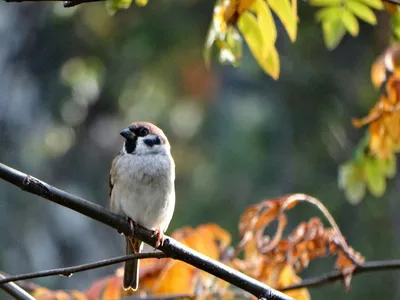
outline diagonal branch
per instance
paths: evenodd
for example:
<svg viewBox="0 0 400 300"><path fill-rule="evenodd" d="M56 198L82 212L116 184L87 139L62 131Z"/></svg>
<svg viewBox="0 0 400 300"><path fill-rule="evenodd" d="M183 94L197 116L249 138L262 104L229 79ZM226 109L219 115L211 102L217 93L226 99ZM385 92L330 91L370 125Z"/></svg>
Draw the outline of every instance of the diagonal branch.
<svg viewBox="0 0 400 300"><path fill-rule="evenodd" d="M72 7L85 3L98 2L107 1L105 0L5 0L3 1L10 2L19 2L17 3L24 2L51 2L49 1L58 2L63 2L63 4L65 8ZM383 2L387 2L395 5L399 5L400 7L400 0L382 0Z"/></svg>
<svg viewBox="0 0 400 300"><path fill-rule="evenodd" d="M297 289L302 288L306 288L315 287L326 284L332 282L343 280L343 274L339 271L332 271L327 273L307 279L303 279L301 283L285 287L280 291L285 291ZM367 262L357 266L352 275L356 275L364 273L377 271L396 270L400 270L400 260L388 260L386 261L375 261Z"/></svg>
<svg viewBox="0 0 400 300"><path fill-rule="evenodd" d="M34 300L36 299L32 296L26 291L16 284L12 282L5 284L0 286L0 288L4 290L7 293L14 298L18 300ZM0 273L0 280L7 278L7 277Z"/></svg>
<svg viewBox="0 0 400 300"><path fill-rule="evenodd" d="M16 281L36 278L45 277L56 275L62 275L68 277L75 273L82 272L88 270L94 269L116 264L130 260L134 259L161 258L166 258L167 256L162 252L153 252L149 253L142 253L134 254L107 259L95 262L71 267L61 268L29 273L12 276L8 276L0 279L0 286L5 283Z"/></svg>
<svg viewBox="0 0 400 300"><path fill-rule="evenodd" d="M35 178L0 163L0 178L26 191L76 211L111 227L128 236L132 235L130 228L129 222L125 219L100 206L56 188ZM262 298L274 300L283 299L291 299L290 297L250 277L204 255L199 253L169 237L166 237L164 244L157 249L164 252L166 256L183 261L193 266L228 282L233 285L250 293L258 298ZM157 239L153 231L144 228L136 225L134 229L134 237L154 247Z"/></svg>

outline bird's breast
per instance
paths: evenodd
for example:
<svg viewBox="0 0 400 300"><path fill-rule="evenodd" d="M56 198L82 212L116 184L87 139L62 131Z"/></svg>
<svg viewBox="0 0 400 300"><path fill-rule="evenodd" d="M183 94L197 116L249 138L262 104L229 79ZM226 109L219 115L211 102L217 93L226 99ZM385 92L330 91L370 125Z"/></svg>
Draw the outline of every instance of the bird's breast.
<svg viewBox="0 0 400 300"><path fill-rule="evenodd" d="M175 203L174 178L175 176L172 158L166 155L149 155L136 157L133 155L126 155L126 157L121 157L121 161L117 163L117 172L112 195L112 200L118 207L119 213L123 213L140 224L150 229L154 229L158 227L165 231L171 219Z"/></svg>

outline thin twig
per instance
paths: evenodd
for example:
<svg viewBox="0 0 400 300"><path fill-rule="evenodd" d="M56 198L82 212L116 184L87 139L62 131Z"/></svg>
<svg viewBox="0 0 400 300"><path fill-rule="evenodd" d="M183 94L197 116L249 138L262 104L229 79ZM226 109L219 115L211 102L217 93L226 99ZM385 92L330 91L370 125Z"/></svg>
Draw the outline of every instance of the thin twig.
<svg viewBox="0 0 400 300"><path fill-rule="evenodd" d="M46 277L51 276L57 275L61 275L69 277L76 273L84 271L103 267L116 264L130 260L134 259L163 258L168 257L162 252L152 252L148 253L142 253L134 254L107 259L99 261L93 263L89 263L76 266L48 270L29 273L12 276L5 277L0 280L0 286L5 283L36 278Z"/></svg>
<svg viewBox="0 0 400 300"><path fill-rule="evenodd" d="M27 292L16 284L11 282L0 286L0 288L4 290L7 293L14 298L18 300L34 300L36 299ZM0 273L0 280L7 278L7 277Z"/></svg>
<svg viewBox="0 0 400 300"><path fill-rule="evenodd" d="M129 222L124 218L100 206L56 188L35 178L0 163L0 178L26 191L76 211L102 223L114 228L127 236L132 236ZM166 236L164 244L158 248L171 258L183 261L193 266L228 282L233 285L246 291L258 298L262 298L274 300L283 299L293 299L288 296L238 271L195 251L188 247L171 238ZM135 224L134 233L134 237L154 247L157 241L157 238L153 231L149 230Z"/></svg>
<svg viewBox="0 0 400 300"><path fill-rule="evenodd" d="M105 0L67 0L66 2L65 0L63 4L65 8L72 7L76 6L80 4L87 3L98 2L103 1Z"/></svg>
<svg viewBox="0 0 400 300"><path fill-rule="evenodd" d="M302 282L298 284L292 285L281 289L281 291L285 291L297 289L302 288L310 288L315 287L336 281L343 280L343 274L339 271L332 271L321 275L306 279L302 280ZM364 273L377 271L396 270L400 270L400 260L387 260L385 261L373 261L364 263L356 267L355 272L354 270L353 275L356 275Z"/></svg>

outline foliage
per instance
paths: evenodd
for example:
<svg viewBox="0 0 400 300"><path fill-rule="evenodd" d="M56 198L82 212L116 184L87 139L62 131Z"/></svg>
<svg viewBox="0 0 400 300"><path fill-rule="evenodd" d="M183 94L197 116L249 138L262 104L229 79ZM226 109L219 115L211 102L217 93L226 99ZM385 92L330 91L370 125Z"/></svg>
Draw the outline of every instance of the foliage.
<svg viewBox="0 0 400 300"><path fill-rule="evenodd" d="M172 237L199 252L224 263L276 289L280 289L302 282L298 274L314 259L335 255L336 259L335 268L343 273L346 290L350 287L351 276L356 266L364 261L363 257L348 246L335 221L321 202L310 196L303 194L293 194L276 199L270 199L249 207L241 216L239 222L240 241L236 246L232 246L230 233L215 224L207 224L196 227L184 227L175 231ZM227 283L193 267L181 261L170 259L149 259L141 262L139 293L156 296L167 295L186 295L203 299L209 296L217 296L224 299L230 299L238 295L238 291L231 289ZM116 300L135 292L122 290L122 284L123 268L118 268L115 275L98 280L86 292L70 291L52 291L39 286L31 292L38 300L45 299L64 299L65 295L69 294L76 299L92 299ZM318 217L313 217L299 224L286 237L283 233L287 225L286 211L292 209L300 202L311 203L321 211L331 225L326 228ZM285 292L296 300L309 300L310 296L307 289L302 288ZM274 221L278 222L277 230L273 236L269 236L265 232Z"/></svg>
<svg viewBox="0 0 400 300"><path fill-rule="evenodd" d="M367 184L369 190L373 195L378 197L383 195L386 189L386 178L392 178L396 172L396 160L395 153L399 152L400 148L400 112L399 79L400 43L396 43L381 55L372 66L371 75L372 81L375 87L379 88L381 92L378 101L366 117L353 121L354 126L359 127L369 124L369 133L359 146L354 159L342 165L339 171L339 187L345 190L348 198L352 203L358 203L363 197L365 193L365 187Z"/></svg>

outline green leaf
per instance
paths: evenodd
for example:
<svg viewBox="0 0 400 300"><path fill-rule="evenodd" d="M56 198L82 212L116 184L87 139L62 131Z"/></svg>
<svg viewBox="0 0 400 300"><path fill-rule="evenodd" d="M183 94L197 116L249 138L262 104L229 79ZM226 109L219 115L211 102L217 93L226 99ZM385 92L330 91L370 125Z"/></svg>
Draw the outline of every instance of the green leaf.
<svg viewBox="0 0 400 300"><path fill-rule="evenodd" d="M285 28L292 42L296 41L297 29L297 16L294 14L290 3L289 0L267 0L268 3L270 7L277 15L281 21Z"/></svg>
<svg viewBox="0 0 400 300"><path fill-rule="evenodd" d="M343 0L309 0L309 4L313 6L340 6L343 2Z"/></svg>
<svg viewBox="0 0 400 300"><path fill-rule="evenodd" d="M319 9L317 13L316 14L316 20L320 22L333 21L339 19L343 11L343 8L334 6L335 7L327 7Z"/></svg>
<svg viewBox="0 0 400 300"><path fill-rule="evenodd" d="M380 166L381 172L388 178L392 178L395 176L397 169L396 156L392 153L387 159L383 160L377 158Z"/></svg>
<svg viewBox="0 0 400 300"><path fill-rule="evenodd" d="M378 159L374 158L367 158L364 165L365 171L366 180L369 190L374 196L379 197L383 195L386 189L386 180L384 175L381 170Z"/></svg>
<svg viewBox="0 0 400 300"><path fill-rule="evenodd" d="M132 2L132 0L107 0L106 3L106 8L108 12L110 15L114 15L116 11L117 11L120 9L125 9L129 8Z"/></svg>
<svg viewBox="0 0 400 300"><path fill-rule="evenodd" d="M359 32L359 24L357 18L349 11L345 9L343 9L342 12L342 21L348 32L353 36L357 36Z"/></svg>
<svg viewBox="0 0 400 300"><path fill-rule="evenodd" d="M333 50L339 43L343 37L346 31L346 30L340 18L336 20L324 22L322 25L324 40L326 46L329 50Z"/></svg>
<svg viewBox="0 0 400 300"><path fill-rule="evenodd" d="M360 168L353 162L347 162L339 167L339 171L338 178L339 188L344 190L346 197L351 204L357 204L361 201L365 194L366 188L365 183L362 178L362 174Z"/></svg>
<svg viewBox="0 0 400 300"><path fill-rule="evenodd" d="M372 8L379 10L382 10L384 8L383 1L381 0L358 0L361 2Z"/></svg>
<svg viewBox="0 0 400 300"><path fill-rule="evenodd" d="M377 22L376 17L373 11L367 6L355 0L347 0L345 3L346 7L352 12L359 18L364 21L374 26Z"/></svg>
<svg viewBox="0 0 400 300"><path fill-rule="evenodd" d="M277 32L274 20L270 9L264 0L255 0L250 8L250 10L254 12L257 16L257 20L263 36L264 46L264 52L263 57L267 56L269 51L273 48L277 37Z"/></svg>
<svg viewBox="0 0 400 300"><path fill-rule="evenodd" d="M399 15L398 13L391 16L391 26L392 34L394 35L393 37L395 41L400 39L400 13Z"/></svg>

